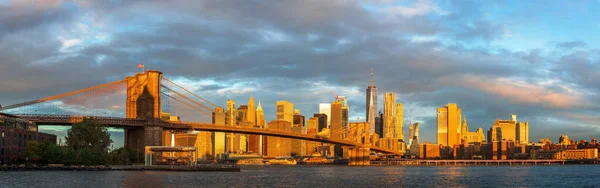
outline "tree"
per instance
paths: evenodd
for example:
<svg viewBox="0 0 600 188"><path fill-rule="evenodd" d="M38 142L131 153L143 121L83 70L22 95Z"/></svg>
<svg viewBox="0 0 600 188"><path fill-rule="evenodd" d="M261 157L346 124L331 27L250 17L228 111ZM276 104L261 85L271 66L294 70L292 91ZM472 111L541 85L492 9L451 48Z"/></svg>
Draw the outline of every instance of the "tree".
<svg viewBox="0 0 600 188"><path fill-rule="evenodd" d="M110 134L106 127L89 119L85 119L80 123L74 124L67 134L66 141L67 148L71 151L75 158L73 163L80 164L91 165L102 164L106 164L109 159L108 151L109 147L113 141L110 138Z"/></svg>

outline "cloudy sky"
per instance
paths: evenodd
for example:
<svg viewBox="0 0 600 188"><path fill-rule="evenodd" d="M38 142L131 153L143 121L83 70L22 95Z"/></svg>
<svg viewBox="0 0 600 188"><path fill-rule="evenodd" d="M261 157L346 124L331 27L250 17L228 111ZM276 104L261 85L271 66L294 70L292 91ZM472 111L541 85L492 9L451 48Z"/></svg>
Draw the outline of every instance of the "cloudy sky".
<svg viewBox="0 0 600 188"><path fill-rule="evenodd" d="M405 104L405 119L421 122L421 140L436 142L436 108L451 102L457 103L467 117L471 130L482 126L487 131L496 118L507 119L511 113L518 114L518 120L530 122L530 141L536 141L543 137L550 137L554 142L563 131L576 140L598 137L600 73L600 40L599 1L439 1L347 0L261 1L257 0L187 1L134 1L128 0L88 1L0 0L0 104L7 105L118 80L136 73L138 63L144 63L147 69L161 70L165 76L223 107L227 99L234 99L238 105L246 103L250 93L261 102L269 120L275 117L275 100L290 100L305 116L318 112L318 102L332 102L331 90L349 98L351 120L364 119L365 90L369 83L369 69L375 69L375 82L381 93L398 92L398 101ZM46 128L48 132L57 132L57 128Z"/></svg>

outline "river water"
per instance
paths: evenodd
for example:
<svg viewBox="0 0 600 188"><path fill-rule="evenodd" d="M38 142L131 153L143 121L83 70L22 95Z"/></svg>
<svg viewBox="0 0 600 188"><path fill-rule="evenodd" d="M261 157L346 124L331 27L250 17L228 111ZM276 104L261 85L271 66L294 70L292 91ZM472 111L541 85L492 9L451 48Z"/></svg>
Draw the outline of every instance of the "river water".
<svg viewBox="0 0 600 188"><path fill-rule="evenodd" d="M178 187L322 187L596 187L600 186L600 165L540 165L538 166L382 166L361 167L339 166L243 166L241 172L135 172L117 171L95 172L78 171L68 172L64 171L48 172L0 172L0 187Z"/></svg>

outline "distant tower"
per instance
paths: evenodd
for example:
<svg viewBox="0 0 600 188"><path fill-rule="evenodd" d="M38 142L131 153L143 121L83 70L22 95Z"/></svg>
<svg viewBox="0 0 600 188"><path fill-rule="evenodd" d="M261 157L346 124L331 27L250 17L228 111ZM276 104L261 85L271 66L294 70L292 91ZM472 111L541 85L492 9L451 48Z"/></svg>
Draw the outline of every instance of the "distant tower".
<svg viewBox="0 0 600 188"><path fill-rule="evenodd" d="M370 84L366 90L366 116L367 122L369 122L371 132L374 132L375 126L375 122L376 112L378 107L377 92L377 88L375 85L373 78L374 72L373 74L373 69L371 69L370 78Z"/></svg>
<svg viewBox="0 0 600 188"><path fill-rule="evenodd" d="M264 117L264 110L262 108L261 103L259 100L258 105L256 111L256 125L261 128L265 128L266 125L266 121Z"/></svg>
<svg viewBox="0 0 600 188"><path fill-rule="evenodd" d="M397 137L394 134L395 125L396 105L396 94L392 92L388 92L384 93L384 113L383 124L384 122L383 131L383 138L393 138Z"/></svg>
<svg viewBox="0 0 600 188"><path fill-rule="evenodd" d="M252 122L253 127L254 126L257 125L256 115L255 102L252 96L252 94L250 94L250 97L248 103L248 109L246 115L246 121Z"/></svg>

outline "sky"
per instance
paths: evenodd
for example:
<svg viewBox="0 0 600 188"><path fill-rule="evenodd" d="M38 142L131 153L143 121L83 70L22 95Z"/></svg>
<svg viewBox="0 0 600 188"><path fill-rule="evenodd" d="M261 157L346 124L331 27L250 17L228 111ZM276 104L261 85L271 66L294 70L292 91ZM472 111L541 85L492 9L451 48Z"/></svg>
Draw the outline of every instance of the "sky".
<svg viewBox="0 0 600 188"><path fill-rule="evenodd" d="M420 141L436 142L436 109L449 103L457 103L462 110L472 131L479 127L488 130L496 119L509 119L510 114L516 114L519 121L529 122L530 142L546 136L556 142L562 132L577 140L594 138L598 135L600 74L600 35L596 35L600 28L600 1L496 1L364 0L242 1L232 0L160 1L114 0L102 1L0 0L0 104L8 105L114 81L136 73L138 63L144 63L147 69L161 70L164 76L221 106L225 106L227 98L235 100L237 105L246 104L250 95L261 102L268 120L275 119L275 101L288 100L307 117L318 111L318 103L333 101L331 91L348 98L351 121L365 120L365 91L369 83L369 70L374 68L374 80L379 92L379 110L383 108L383 92L396 92L398 101L404 104L406 135L408 121L420 122ZM44 127L44 131L61 135L68 128ZM122 133L112 129L115 142L122 142Z"/></svg>

